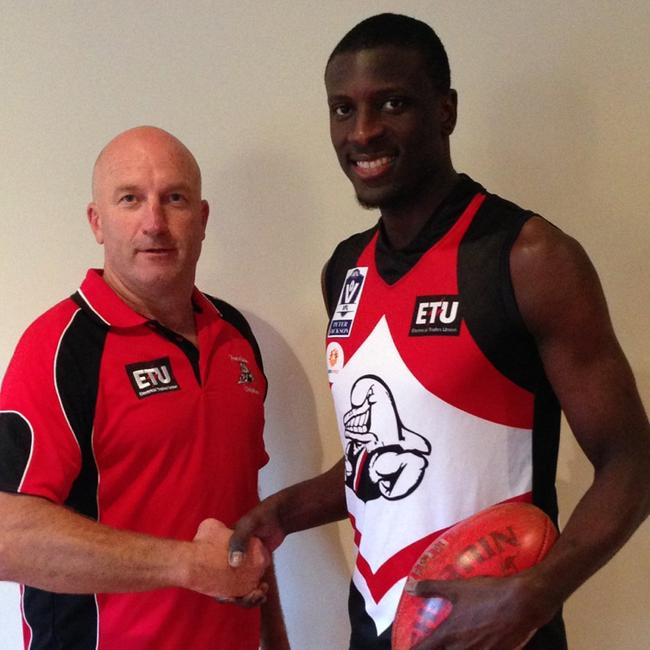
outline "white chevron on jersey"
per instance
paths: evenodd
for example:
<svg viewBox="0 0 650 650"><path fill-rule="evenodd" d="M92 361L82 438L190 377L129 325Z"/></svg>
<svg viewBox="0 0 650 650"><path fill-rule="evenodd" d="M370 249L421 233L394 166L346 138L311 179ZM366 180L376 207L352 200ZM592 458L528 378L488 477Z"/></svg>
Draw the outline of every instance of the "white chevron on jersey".
<svg viewBox="0 0 650 650"><path fill-rule="evenodd" d="M532 463L532 430L506 426L477 417L448 404L422 386L402 360L394 343L386 319L382 317L369 336L331 379L337 419L344 448L350 444L350 431L346 437L345 416L350 430L350 414L356 406L350 401L354 385L362 377L379 377L392 395L395 410L372 407L365 420L355 419L356 432L367 419L373 442L369 450L380 452L383 438L394 449L396 416L410 437L403 437L405 450L414 449L419 438L428 441L431 452L416 449L428 462L418 486L402 498L388 499L383 494L363 501L350 487L346 488L348 507L358 533L358 559L353 579L364 598L367 612L374 619L379 634L391 624L404 580L403 574L386 581L387 571L379 572L398 557L406 547L488 506L531 491Z"/></svg>

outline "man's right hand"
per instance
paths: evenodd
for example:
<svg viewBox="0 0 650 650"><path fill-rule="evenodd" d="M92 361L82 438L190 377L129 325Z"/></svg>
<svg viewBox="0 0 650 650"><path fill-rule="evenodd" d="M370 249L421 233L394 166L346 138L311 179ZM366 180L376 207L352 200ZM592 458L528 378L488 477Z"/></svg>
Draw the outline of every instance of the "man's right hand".
<svg viewBox="0 0 650 650"><path fill-rule="evenodd" d="M264 574L271 561L270 555L261 541L249 534L242 542L240 561L236 566L228 563L228 543L233 532L217 519L205 519L199 526L192 544L193 550L190 566L189 589L226 601L248 595L257 590Z"/></svg>

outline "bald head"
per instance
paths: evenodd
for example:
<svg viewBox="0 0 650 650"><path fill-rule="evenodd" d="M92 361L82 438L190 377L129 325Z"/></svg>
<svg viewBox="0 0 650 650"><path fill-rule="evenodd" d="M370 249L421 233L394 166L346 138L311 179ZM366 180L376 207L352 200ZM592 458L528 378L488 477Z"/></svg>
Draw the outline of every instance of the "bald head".
<svg viewBox="0 0 650 650"><path fill-rule="evenodd" d="M200 253L210 207L201 196L201 179L199 167L193 155L176 137L161 129L149 126L141 126L121 133L105 146L96 161L93 173L93 199L87 209L88 220L97 242L104 246L104 280L127 302L143 313L143 300L148 305L176 296L184 304L190 304L196 266Z"/></svg>
<svg viewBox="0 0 650 650"><path fill-rule="evenodd" d="M139 158L155 156L163 163L166 157L168 163L179 165L186 169L189 178L198 184L199 193L201 189L201 173L197 162L190 150L177 138L165 130L151 126L138 126L122 132L110 141L101 151L93 167L92 186L93 201L97 201L105 186L105 179L113 173L118 167L135 161Z"/></svg>

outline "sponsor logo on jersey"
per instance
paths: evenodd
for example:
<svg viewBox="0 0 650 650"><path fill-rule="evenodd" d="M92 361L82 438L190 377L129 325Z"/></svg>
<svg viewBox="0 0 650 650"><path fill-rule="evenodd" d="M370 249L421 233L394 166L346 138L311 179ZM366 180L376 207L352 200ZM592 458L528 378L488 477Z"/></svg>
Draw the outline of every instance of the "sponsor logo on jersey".
<svg viewBox="0 0 650 650"><path fill-rule="evenodd" d="M326 355L328 376L331 378L343 368L344 364L344 352L342 346L337 342L330 342L327 347L326 351Z"/></svg>
<svg viewBox="0 0 650 650"><path fill-rule="evenodd" d="M170 359L167 357L130 364L125 366L126 371L132 386L138 398L141 399L157 393L179 390L180 387L175 378L172 369Z"/></svg>
<svg viewBox="0 0 650 650"><path fill-rule="evenodd" d="M328 333L328 337L333 338L349 337L351 332L367 274L368 267L357 267L348 270L335 311L330 322Z"/></svg>
<svg viewBox="0 0 650 650"><path fill-rule="evenodd" d="M431 295L427 296L418 296L416 299L409 334L411 336L457 336L460 332L462 317L460 300L458 295Z"/></svg>

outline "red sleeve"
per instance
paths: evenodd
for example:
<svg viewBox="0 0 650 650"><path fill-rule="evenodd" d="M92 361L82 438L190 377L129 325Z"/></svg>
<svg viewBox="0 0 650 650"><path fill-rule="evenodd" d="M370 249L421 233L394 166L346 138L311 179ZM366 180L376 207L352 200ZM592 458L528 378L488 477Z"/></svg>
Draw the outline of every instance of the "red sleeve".
<svg viewBox="0 0 650 650"><path fill-rule="evenodd" d="M81 466L80 448L63 410L56 385L55 370L59 343L77 308L71 301L64 301L46 313L30 326L19 342L5 374L0 393L0 490L41 496L57 503L64 503Z"/></svg>

